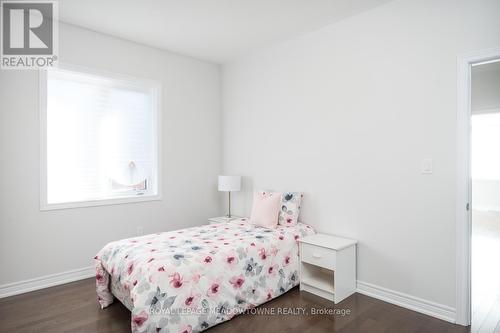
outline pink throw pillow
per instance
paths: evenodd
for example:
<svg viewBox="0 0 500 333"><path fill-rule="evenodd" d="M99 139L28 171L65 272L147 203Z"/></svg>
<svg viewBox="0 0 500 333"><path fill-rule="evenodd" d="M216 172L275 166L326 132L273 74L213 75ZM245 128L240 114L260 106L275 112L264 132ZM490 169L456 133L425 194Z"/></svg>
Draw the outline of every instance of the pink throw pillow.
<svg viewBox="0 0 500 333"><path fill-rule="evenodd" d="M279 211L280 211L282 194L281 193L261 191L254 192L250 223L268 228L275 228L277 227Z"/></svg>

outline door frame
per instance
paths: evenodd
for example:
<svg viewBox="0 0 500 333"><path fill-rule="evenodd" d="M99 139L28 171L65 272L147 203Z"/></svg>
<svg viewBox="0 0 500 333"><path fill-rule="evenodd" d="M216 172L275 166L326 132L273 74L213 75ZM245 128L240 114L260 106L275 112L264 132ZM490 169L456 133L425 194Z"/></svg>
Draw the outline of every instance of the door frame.
<svg viewBox="0 0 500 333"><path fill-rule="evenodd" d="M463 55L459 55L457 59L457 77L458 81L457 92L457 191L456 221L457 223L456 238L456 323L462 325L467 326L471 324L471 235L472 230L471 225L471 162L470 158L471 154L470 142L471 138L470 134L471 106L471 69L473 65L489 62L500 58L500 47L471 52Z"/></svg>

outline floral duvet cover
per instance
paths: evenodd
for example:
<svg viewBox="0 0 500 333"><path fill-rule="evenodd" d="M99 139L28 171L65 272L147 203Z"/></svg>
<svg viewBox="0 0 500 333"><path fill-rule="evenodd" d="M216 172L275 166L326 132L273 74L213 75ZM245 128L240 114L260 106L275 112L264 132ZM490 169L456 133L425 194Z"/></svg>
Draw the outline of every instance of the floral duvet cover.
<svg viewBox="0 0 500 333"><path fill-rule="evenodd" d="M115 294L132 312L131 328L133 332L198 332L230 319L236 315L282 294L298 284L299 256L297 239L315 233L310 226L300 223L294 226L278 226L274 230L252 225L245 219L239 219L232 222L208 225L121 240L107 244L96 256L96 282L98 301L103 308L111 304Z"/></svg>

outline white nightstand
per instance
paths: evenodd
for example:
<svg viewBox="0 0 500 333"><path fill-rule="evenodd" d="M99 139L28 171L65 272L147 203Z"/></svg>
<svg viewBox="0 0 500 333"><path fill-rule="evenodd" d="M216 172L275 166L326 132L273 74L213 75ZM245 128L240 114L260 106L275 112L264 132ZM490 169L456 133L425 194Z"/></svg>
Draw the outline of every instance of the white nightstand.
<svg viewBox="0 0 500 333"><path fill-rule="evenodd" d="M354 293L356 289L356 245L357 241L339 237L323 234L315 234L300 239L300 289L330 300L336 304Z"/></svg>
<svg viewBox="0 0 500 333"><path fill-rule="evenodd" d="M241 217L232 215L231 218L226 217L228 216L215 217L209 218L208 221L209 224L226 223L240 218Z"/></svg>

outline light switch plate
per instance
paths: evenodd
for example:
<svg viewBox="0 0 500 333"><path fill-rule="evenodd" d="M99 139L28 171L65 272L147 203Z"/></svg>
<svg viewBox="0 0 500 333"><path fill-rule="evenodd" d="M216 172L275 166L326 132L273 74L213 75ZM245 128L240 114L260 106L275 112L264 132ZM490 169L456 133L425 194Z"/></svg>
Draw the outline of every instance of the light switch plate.
<svg viewBox="0 0 500 333"><path fill-rule="evenodd" d="M432 174L433 172L433 160L430 158L424 158L422 162L422 169L421 173L424 174Z"/></svg>

